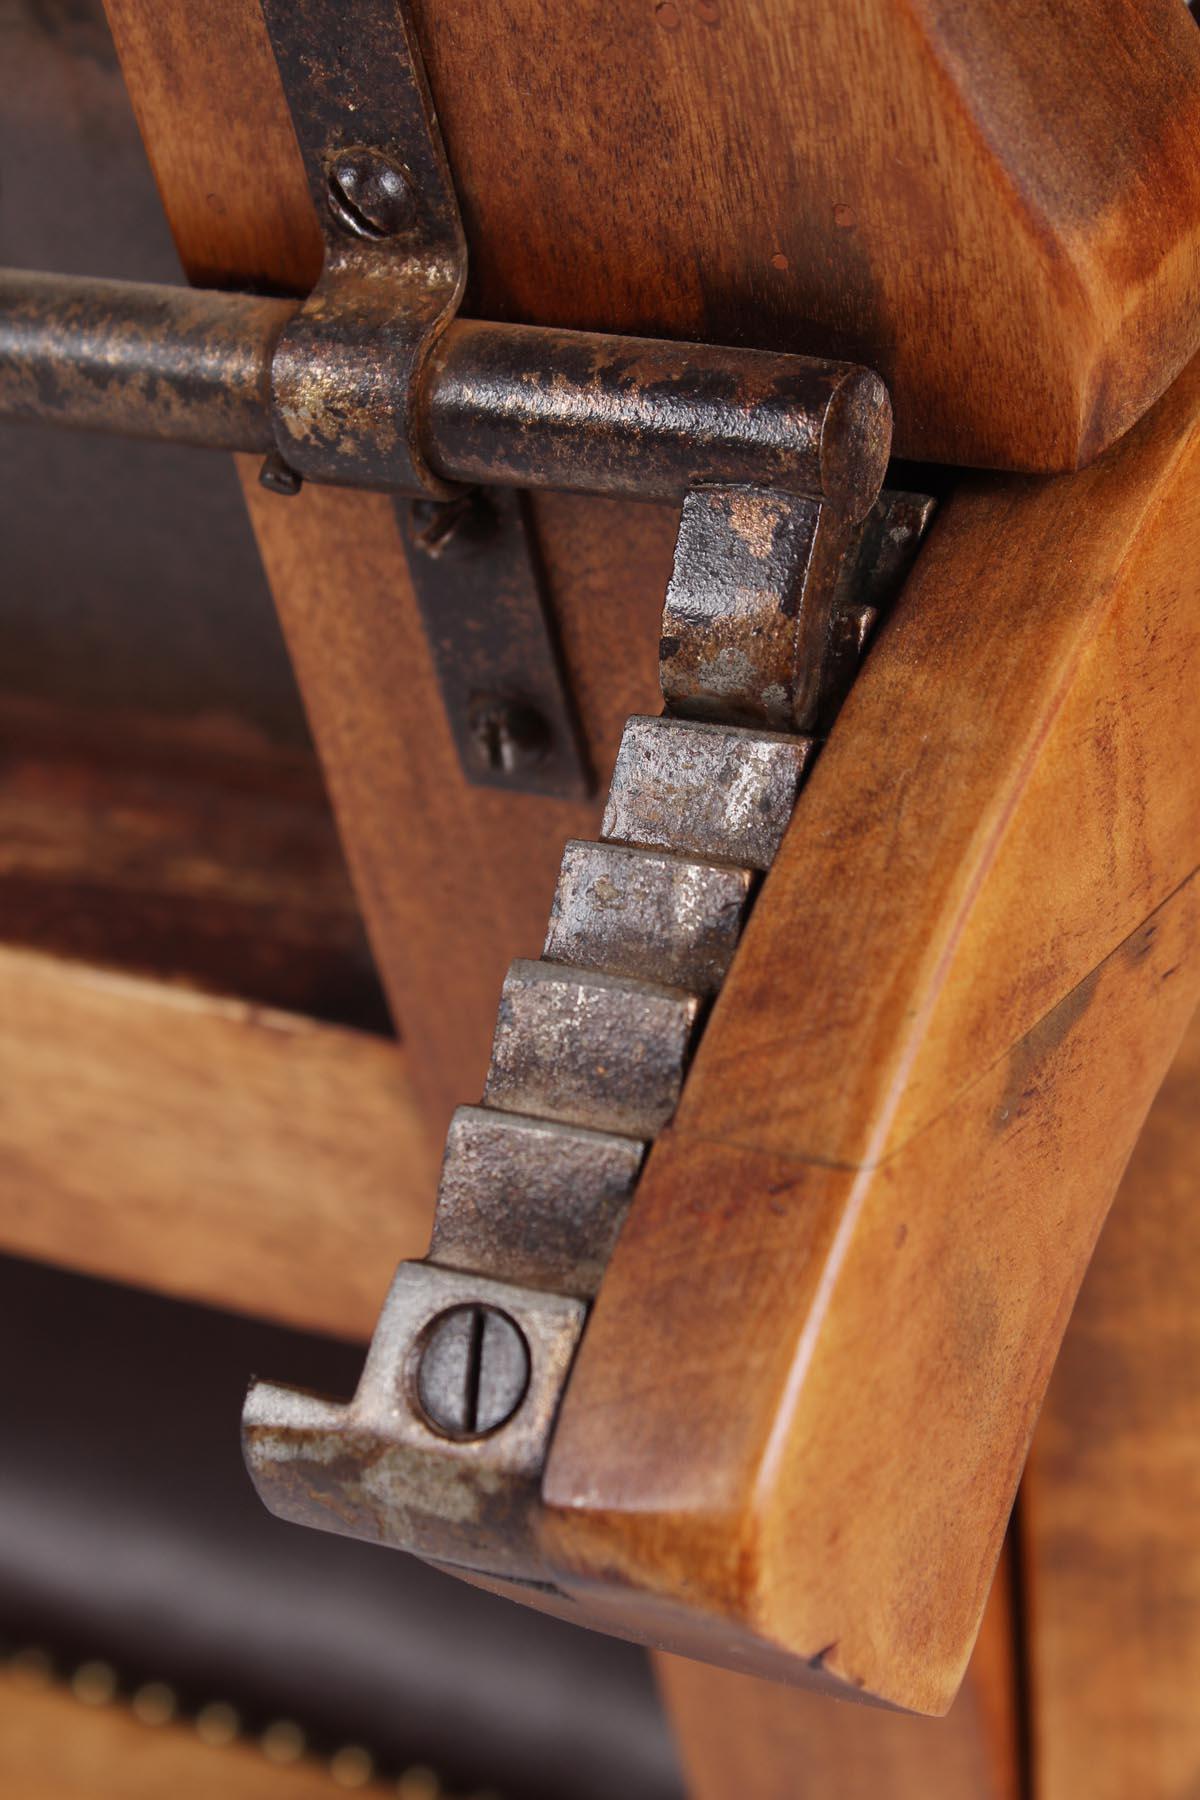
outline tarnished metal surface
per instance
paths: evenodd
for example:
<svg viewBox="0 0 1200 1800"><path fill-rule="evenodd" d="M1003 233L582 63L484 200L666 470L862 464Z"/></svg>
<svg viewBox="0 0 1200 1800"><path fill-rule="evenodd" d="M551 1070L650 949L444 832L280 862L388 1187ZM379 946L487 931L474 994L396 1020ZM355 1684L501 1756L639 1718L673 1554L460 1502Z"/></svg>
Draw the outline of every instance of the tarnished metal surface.
<svg viewBox="0 0 1200 1800"><path fill-rule="evenodd" d="M655 849L570 840L565 849L543 953L546 959L710 995L720 987L733 955L750 894L752 873L743 867L705 862Z"/></svg>
<svg viewBox="0 0 1200 1800"><path fill-rule="evenodd" d="M585 796L592 787L546 600L524 499L513 491L473 491L450 502L396 502L409 569L463 771L473 783L568 798Z"/></svg>
<svg viewBox="0 0 1200 1800"><path fill-rule="evenodd" d="M734 487L697 490L685 499L673 569L664 610L659 672L668 709L681 715L779 731L806 731L816 716L837 578L848 540L846 523L821 502L773 490Z"/></svg>
<svg viewBox="0 0 1200 1800"><path fill-rule="evenodd" d="M933 502L923 495L885 493L856 527L826 504L801 496L741 486L697 489L685 500L663 620L659 670L668 709L678 715L787 732L825 733L832 722L879 613L902 583L932 512Z"/></svg>
<svg viewBox="0 0 1200 1800"><path fill-rule="evenodd" d="M462 1441L484 1437L508 1422L522 1402L528 1387L530 1368L528 1347L516 1322L496 1307L474 1303L449 1308L427 1327L417 1352L415 1390L418 1404L425 1419L444 1435Z"/></svg>
<svg viewBox="0 0 1200 1800"><path fill-rule="evenodd" d="M150 435L220 448L275 449L305 479L445 497L458 483L553 488L658 501L680 500L697 483L739 482L822 499L847 516L869 510L882 480L890 426L882 385L867 370L787 355L444 319L457 300L457 276L438 265L409 300L407 255L417 223L381 238L361 234L342 219L347 195L330 211L327 180L321 207L330 246L323 280L305 304L156 287L0 272L0 341L21 378L0 379L0 415ZM200 380L200 398L227 360L237 403L225 419L206 400L192 417L172 400ZM361 146L329 157L334 174L361 162ZM311 147L307 159L314 188L325 164ZM79 389L71 370L76 362L94 378ZM445 324L434 354L422 351Z"/></svg>
<svg viewBox="0 0 1200 1800"><path fill-rule="evenodd" d="M323 0L262 0L262 7L327 247L320 282L278 342L271 374L277 446L286 463L305 478L444 495L451 490L428 467L422 441L420 397L424 359L461 300L467 269L466 241L406 0L357 0L351 15Z"/></svg>
<svg viewBox="0 0 1200 1800"><path fill-rule="evenodd" d="M880 619L900 591L932 519L936 502L928 495L885 489L854 535L839 572L834 595L830 635L821 678L821 692L814 724L817 730L826 733L851 684L868 643Z"/></svg>
<svg viewBox="0 0 1200 1800"><path fill-rule="evenodd" d="M769 867L791 816L799 787L815 748L813 739L751 731L681 719L632 716L625 725L602 825L603 838L723 860L762 872Z"/></svg>
<svg viewBox="0 0 1200 1800"><path fill-rule="evenodd" d="M485 1093L486 1105L638 1138L652 1138L673 1112L679 1099L691 1038L700 1008L699 997L669 987L541 962L514 961L503 988Z"/></svg>
<svg viewBox="0 0 1200 1800"><path fill-rule="evenodd" d="M486 1270L496 1278L582 1297L593 1295L627 1210L644 1154L644 1144L633 1138L481 1107L460 1107L450 1126L442 1169L430 1258L443 1266Z"/></svg>
<svg viewBox="0 0 1200 1800"><path fill-rule="evenodd" d="M890 446L891 412L886 387L874 373L855 365L748 350L463 321L436 346L430 380L430 459L443 473L480 480L660 500L680 499L696 485L735 482L821 497L852 520L868 511L882 484Z"/></svg>
<svg viewBox="0 0 1200 1800"><path fill-rule="evenodd" d="M111 281L78 281L18 271L0 271L0 415L14 420L59 420L76 428L224 449L267 450L274 444L268 414L270 360L276 340L296 311L296 302Z"/></svg>
<svg viewBox="0 0 1200 1800"><path fill-rule="evenodd" d="M346 1406L262 1381L252 1385L243 1414L243 1447L251 1477L266 1506L284 1518L479 1570L528 1578L542 1567L536 1539L537 1483L557 1405L583 1325L586 1307L580 1301L422 1264L401 1264L379 1319L358 1391ZM502 1427L483 1437L453 1439L426 1422L416 1391L426 1334L440 1316L454 1308L492 1307L515 1324L529 1353L529 1377L522 1400Z"/></svg>

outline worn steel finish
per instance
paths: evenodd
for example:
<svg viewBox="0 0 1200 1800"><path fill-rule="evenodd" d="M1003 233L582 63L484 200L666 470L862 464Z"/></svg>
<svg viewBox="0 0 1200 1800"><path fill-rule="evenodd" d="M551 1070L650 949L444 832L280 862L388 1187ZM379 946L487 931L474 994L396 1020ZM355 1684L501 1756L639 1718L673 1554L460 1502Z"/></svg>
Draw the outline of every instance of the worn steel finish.
<svg viewBox="0 0 1200 1800"><path fill-rule="evenodd" d="M677 500L699 483L739 482L821 497L852 519L871 507L883 479L890 445L891 413L886 387L874 373L855 365L764 352L530 327L462 322L436 346L431 373L430 458L439 469L476 479L657 500Z"/></svg>
<svg viewBox="0 0 1200 1800"><path fill-rule="evenodd" d="M592 785L549 610L524 498L513 491L475 491L446 503L396 501L396 508L412 581L438 677L443 700L463 771L473 783L568 798L585 797Z"/></svg>
<svg viewBox="0 0 1200 1800"><path fill-rule="evenodd" d="M846 522L827 505L804 496L742 486L700 489L685 499L663 619L659 670L668 710L684 716L788 732L809 730L817 717L837 579L850 536Z"/></svg>
<svg viewBox="0 0 1200 1800"><path fill-rule="evenodd" d="M517 960L512 964L503 988L485 1093L488 1106L643 1139L652 1138L674 1111L678 1101L691 1040L700 1009L700 997L670 987L547 963Z"/></svg>
<svg viewBox="0 0 1200 1800"><path fill-rule="evenodd" d="M56 421L78 428L222 449L267 451L274 445L268 412L270 359L277 339L296 311L296 302L113 281L79 281L20 271L0 271L0 416L15 420Z"/></svg>
<svg viewBox="0 0 1200 1800"><path fill-rule="evenodd" d="M934 505L926 496L886 493L856 526L826 504L801 496L739 486L697 489L685 499L663 621L659 669L668 709L679 715L786 732L827 733L879 613L902 583Z"/></svg>
<svg viewBox="0 0 1200 1800"><path fill-rule="evenodd" d="M482 1438L506 1423L520 1406L529 1383L529 1353L523 1335L508 1315L492 1306L475 1303L453 1307L437 1317L425 1331L417 1352L415 1394L423 1416L442 1434L457 1440Z"/></svg>
<svg viewBox="0 0 1200 1800"><path fill-rule="evenodd" d="M838 574L833 600L830 635L821 676L821 691L814 723L818 731L826 734L851 684L874 630L902 587L931 522L936 504L930 496L898 490L884 490L854 535Z"/></svg>
<svg viewBox="0 0 1200 1800"><path fill-rule="evenodd" d="M404 1263L398 1270L375 1331L362 1378L353 1400L344 1405L266 1382L253 1383L243 1412L243 1450L253 1482L268 1509L295 1522L415 1552L429 1559L528 1580L543 1570L536 1532L538 1481L560 1395L582 1330L586 1307L580 1301L422 1264ZM433 1427L423 1414L417 1392L422 1354L430 1329L443 1314L456 1308L491 1308L513 1322L528 1350L529 1374L523 1396L506 1422L483 1437L454 1438Z"/></svg>
<svg viewBox="0 0 1200 1800"><path fill-rule="evenodd" d="M350 15L322 0L262 0L262 7L327 247L321 280L279 340L271 371L276 444L286 463L307 479L446 496L451 489L428 466L422 439L421 398L424 364L438 333L454 314L466 285L467 253L461 220L406 0L358 0Z"/></svg>
<svg viewBox="0 0 1200 1800"><path fill-rule="evenodd" d="M772 861L792 813L799 788L816 746L811 738L762 733L682 719L633 716L624 728L601 829L604 839L677 851L684 854L725 861L764 872Z"/></svg>
<svg viewBox="0 0 1200 1800"><path fill-rule="evenodd" d="M495 1278L590 1299L594 1293L626 1213L644 1154L644 1144L633 1138L481 1107L460 1107L449 1128L439 1188L430 1258L441 1266L485 1270Z"/></svg>
<svg viewBox="0 0 1200 1800"><path fill-rule="evenodd" d="M436 303L453 308L458 278L437 269L409 306L405 255L411 232L375 239L339 222L324 199L330 247L326 273L301 312L295 302L7 272L0 274L0 344L25 373L17 385L0 379L0 414L259 452L272 446L305 479L445 497L460 484L553 488L655 501L678 501L698 483L735 482L824 499L847 516L869 511L882 479L890 427L885 392L868 370L781 354L676 344L430 317ZM228 418L168 403L228 357L239 402ZM75 361L106 370L103 383L76 391L71 373ZM65 328L78 309L87 333Z"/></svg>
<svg viewBox="0 0 1200 1800"><path fill-rule="evenodd" d="M754 879L750 870L725 863L714 864L656 849L570 840L565 849L543 953L547 960L658 983L706 996L719 989L734 954Z"/></svg>

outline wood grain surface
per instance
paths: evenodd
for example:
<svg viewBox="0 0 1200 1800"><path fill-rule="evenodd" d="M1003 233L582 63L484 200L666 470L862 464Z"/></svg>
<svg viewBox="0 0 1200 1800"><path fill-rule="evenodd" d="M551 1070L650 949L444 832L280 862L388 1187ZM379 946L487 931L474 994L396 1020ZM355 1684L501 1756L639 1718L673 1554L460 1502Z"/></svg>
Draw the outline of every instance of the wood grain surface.
<svg viewBox="0 0 1200 1800"><path fill-rule="evenodd" d="M1190 1800L1200 1789L1200 1066L1200 1024L1195 1019L1147 1121L1081 1291L1040 1420L1022 1499L1034 1777L1038 1800L1130 1800Z"/></svg>
<svg viewBox="0 0 1200 1800"><path fill-rule="evenodd" d="M878 367L893 388L900 454L979 465L1060 470L1095 456L1165 389L1200 339L1200 175L1192 150L1200 120L1200 39L1180 0L977 0L968 8L933 0L778 0L743 9L722 0L592 0L567 8L536 0L419 0L415 14L470 239L473 273L468 310L477 316L846 355ZM110 18L177 238L193 280L311 284L320 254L255 0L214 0L198 14L178 1L109 0Z"/></svg>
<svg viewBox="0 0 1200 1800"><path fill-rule="evenodd" d="M368 1336L397 1259L424 1254L437 1176L400 1049L392 1042L275 1011L5 948L0 949L0 1249L307 1328L355 1338Z"/></svg>
<svg viewBox="0 0 1200 1800"><path fill-rule="evenodd" d="M657 1658L657 1673L687 1774L689 1800L889 1800L1021 1800L1020 1749L1015 1653L1008 1562L1003 1559L963 1686L945 1720L928 1720L853 1704L667 1656Z"/></svg>
<svg viewBox="0 0 1200 1800"><path fill-rule="evenodd" d="M1189 151L1200 101L1200 38L1175 0L1055 9L1037 0L960 10L859 0L851 7L736 12L714 0L631 0L564 11L537 1L416 9L471 244L471 309L479 315L854 354L879 365L894 385L904 453L1035 467L1069 466L1095 453L1159 394L1195 344L1200 178ZM478 1093L500 980L510 957L536 949L562 837L591 831L595 811L478 792L458 771L388 504L368 496L306 493L292 503L262 493L246 470L246 495L328 779L376 956L404 1036L420 1048L412 1072L437 1136L453 1103ZM180 253L193 281L306 290L319 269L320 239L256 0L216 0L199 15L180 1L107 0L118 51ZM607 776L621 718L656 703L654 646L672 529L664 514L556 500L537 509L560 628L597 775Z"/></svg>
<svg viewBox="0 0 1200 1800"><path fill-rule="evenodd" d="M120 715L5 696L0 697L0 925L5 944L190 985L330 1021L387 1030L387 1017L316 761L305 747L280 747L246 724L208 715L187 721L122 711Z"/></svg>
<svg viewBox="0 0 1200 1800"><path fill-rule="evenodd" d="M1154 413L1092 471L1054 481L980 480L951 501L815 768L702 1041L674 1123L657 1142L602 1288L564 1404L543 1488L562 1569L589 1603L671 1645L731 1659L786 1648L818 1678L930 1712L946 1707L964 1670L1034 1421L1076 1290L1129 1151L1199 993L1197 863L1200 859L1200 367L1194 366Z"/></svg>

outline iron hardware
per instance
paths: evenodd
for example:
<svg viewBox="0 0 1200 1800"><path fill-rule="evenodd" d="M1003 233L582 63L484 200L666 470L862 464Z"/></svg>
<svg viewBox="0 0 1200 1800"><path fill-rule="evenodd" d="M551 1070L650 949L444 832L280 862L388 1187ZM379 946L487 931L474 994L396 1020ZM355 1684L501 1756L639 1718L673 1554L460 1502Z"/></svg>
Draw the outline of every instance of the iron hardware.
<svg viewBox="0 0 1200 1800"><path fill-rule="evenodd" d="M582 792L588 777L520 489L544 488L683 504L659 653L665 716L627 722L599 842L568 842L541 959L514 963L504 984L483 1103L458 1109L448 1135L430 1256L397 1271L355 1398L345 1406L264 1382L252 1387L243 1421L247 1461L262 1498L277 1513L511 1581L554 1582L539 1536L540 1474L575 1350L651 1141L675 1110L691 1054L806 775L888 596L901 580L932 510L924 496L880 493L890 445L890 399L872 371L838 361L458 319L467 266L466 239L410 20L399 0L359 0L349 31L334 0L261 0L326 245L321 280L303 301L0 273L0 415L263 454L263 484L288 496L308 481L390 492L462 768L471 780L559 795Z"/></svg>

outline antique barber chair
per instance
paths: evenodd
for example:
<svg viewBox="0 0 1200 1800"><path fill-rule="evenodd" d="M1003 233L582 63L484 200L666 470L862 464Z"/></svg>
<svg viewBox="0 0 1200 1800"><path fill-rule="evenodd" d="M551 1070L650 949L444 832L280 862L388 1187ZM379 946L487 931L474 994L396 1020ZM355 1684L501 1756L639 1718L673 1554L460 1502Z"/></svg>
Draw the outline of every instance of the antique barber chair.
<svg viewBox="0 0 1200 1800"><path fill-rule="evenodd" d="M1200 1789L1200 1380L1194 1247L1200 824L1200 37L1183 1L855 1L241 0L12 0L0 23L0 426L5 460L0 685L0 1237L7 1457L0 1480L0 1772L13 1795L373 1794L696 1800L1194 1800Z"/></svg>

